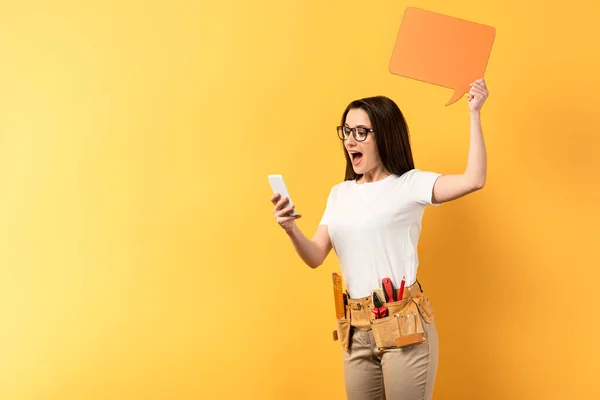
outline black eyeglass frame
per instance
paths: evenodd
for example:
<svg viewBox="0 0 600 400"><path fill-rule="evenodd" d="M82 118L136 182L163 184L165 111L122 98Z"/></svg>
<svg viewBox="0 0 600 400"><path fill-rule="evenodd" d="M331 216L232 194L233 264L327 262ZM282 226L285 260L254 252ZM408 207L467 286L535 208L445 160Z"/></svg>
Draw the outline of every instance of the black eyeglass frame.
<svg viewBox="0 0 600 400"><path fill-rule="evenodd" d="M360 127L351 128L346 126L337 126L336 129L338 136L339 140L346 140L350 137L344 137L344 130L346 129L350 130L351 133L354 138L357 142L362 142L367 139L369 133L373 133L374 131L372 128ZM367 131L366 132L364 139L360 140L357 137L357 130L360 129Z"/></svg>

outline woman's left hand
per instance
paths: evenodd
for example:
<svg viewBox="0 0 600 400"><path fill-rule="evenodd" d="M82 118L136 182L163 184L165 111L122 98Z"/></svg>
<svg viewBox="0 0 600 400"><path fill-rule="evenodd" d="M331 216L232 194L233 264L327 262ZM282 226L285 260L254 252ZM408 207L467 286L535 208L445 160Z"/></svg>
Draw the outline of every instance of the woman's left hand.
<svg viewBox="0 0 600 400"><path fill-rule="evenodd" d="M475 112L480 111L483 105L489 94L486 86L485 79L481 78L470 84L471 89L468 94L468 102L470 112Z"/></svg>

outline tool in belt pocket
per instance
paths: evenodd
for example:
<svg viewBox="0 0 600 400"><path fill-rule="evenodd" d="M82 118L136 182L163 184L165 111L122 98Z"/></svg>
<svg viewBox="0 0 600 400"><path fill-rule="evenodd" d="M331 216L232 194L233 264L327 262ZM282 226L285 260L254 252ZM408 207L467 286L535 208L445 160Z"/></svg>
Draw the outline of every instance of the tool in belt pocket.
<svg viewBox="0 0 600 400"><path fill-rule="evenodd" d="M394 290L393 285L391 281L391 279L386 277L382 281L382 287L384 292L385 300L386 303L397 301L394 297Z"/></svg>
<svg viewBox="0 0 600 400"><path fill-rule="evenodd" d="M388 314L388 310L383 304L377 292L373 292L372 294L373 298L373 302L374 308L372 309L372 313L374 313L376 319L386 317Z"/></svg>

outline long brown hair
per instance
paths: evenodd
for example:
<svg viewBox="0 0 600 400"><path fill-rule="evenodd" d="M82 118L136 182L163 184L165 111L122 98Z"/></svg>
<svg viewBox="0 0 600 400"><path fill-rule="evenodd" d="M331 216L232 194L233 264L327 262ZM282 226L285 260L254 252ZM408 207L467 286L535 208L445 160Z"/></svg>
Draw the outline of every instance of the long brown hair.
<svg viewBox="0 0 600 400"><path fill-rule="evenodd" d="M408 128L404 117L401 111L395 102L384 96L376 96L356 100L350 103L347 107L342 116L341 125L345 124L347 115L350 110L359 108L366 112L371 122L378 152L385 169L389 172L397 175L401 175L414 168L414 164L411 147ZM351 180L358 179L361 175L354 172L348 151L344 151L346 162L345 180Z"/></svg>

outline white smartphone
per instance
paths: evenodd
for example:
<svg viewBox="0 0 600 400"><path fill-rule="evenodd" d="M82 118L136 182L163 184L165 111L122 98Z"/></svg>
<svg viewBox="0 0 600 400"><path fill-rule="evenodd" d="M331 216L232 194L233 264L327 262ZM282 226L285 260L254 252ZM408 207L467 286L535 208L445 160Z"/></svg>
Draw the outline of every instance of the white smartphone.
<svg viewBox="0 0 600 400"><path fill-rule="evenodd" d="M284 208L291 207L293 203L288 191L282 175L278 174L268 175L269 182L274 193L279 193L282 198L288 197L288 204L286 204ZM294 208L289 215L296 215L296 211Z"/></svg>

